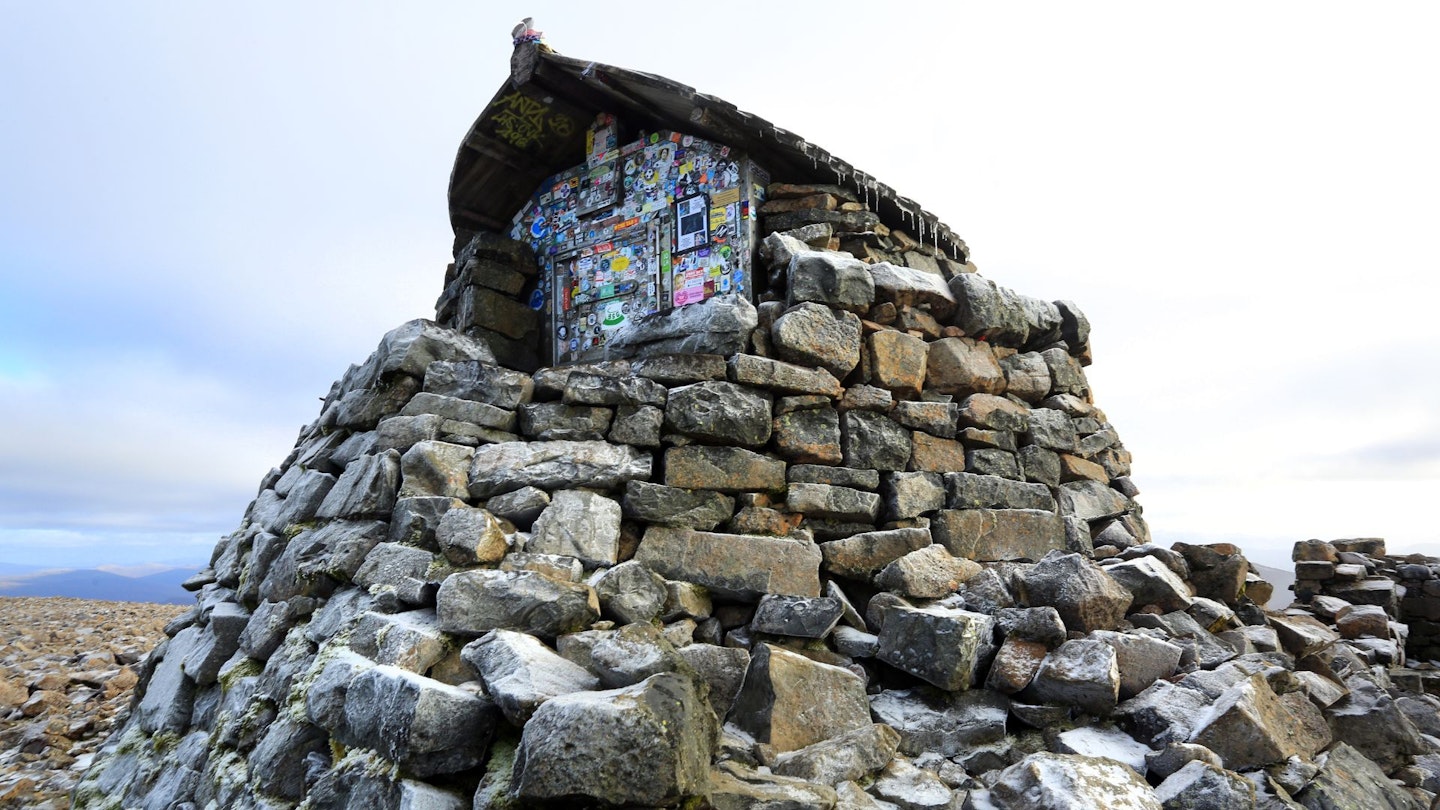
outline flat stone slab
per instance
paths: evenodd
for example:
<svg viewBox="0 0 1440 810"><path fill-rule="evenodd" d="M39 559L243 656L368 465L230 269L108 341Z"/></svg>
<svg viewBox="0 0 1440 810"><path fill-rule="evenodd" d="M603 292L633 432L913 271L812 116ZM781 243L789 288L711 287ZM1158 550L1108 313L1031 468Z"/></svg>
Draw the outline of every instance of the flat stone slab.
<svg viewBox="0 0 1440 810"><path fill-rule="evenodd" d="M703 585L722 595L753 600L767 593L814 597L820 596L819 568L822 557L819 547L809 541L749 535L731 535L652 525L646 531L634 558L668 579L688 581Z"/></svg>
<svg viewBox="0 0 1440 810"><path fill-rule="evenodd" d="M1060 516L1052 512L1024 509L964 509L966 510L941 510L933 520L932 531L936 540L956 556L979 561L1022 560L1038 561L1051 551L1066 549L1064 524Z"/></svg>
<svg viewBox="0 0 1440 810"><path fill-rule="evenodd" d="M752 451L731 447L687 446L668 449L665 456L665 485L688 489L705 489L723 492L759 491L783 491L786 487L784 462Z"/></svg>
<svg viewBox="0 0 1440 810"><path fill-rule="evenodd" d="M551 441L547 442L506 442L482 446L476 449L470 470L469 493L473 498L487 498L529 486L547 490L586 488L605 490L618 489L631 479L650 479L652 463L650 454L625 445L616 445L601 441Z"/></svg>

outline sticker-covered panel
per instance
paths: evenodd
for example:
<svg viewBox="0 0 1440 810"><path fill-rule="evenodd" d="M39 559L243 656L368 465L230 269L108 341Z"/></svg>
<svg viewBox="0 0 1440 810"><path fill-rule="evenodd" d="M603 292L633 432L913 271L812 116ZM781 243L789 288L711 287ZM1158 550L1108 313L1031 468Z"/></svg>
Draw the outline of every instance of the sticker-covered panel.
<svg viewBox="0 0 1440 810"><path fill-rule="evenodd" d="M610 135L602 133L592 140L586 163L550 177L515 219L511 236L530 242L545 269L532 303L549 312L556 363L599 359L612 336L640 316L730 293L748 294L752 232L753 166L724 146L677 133L658 133L616 148L603 140Z"/></svg>

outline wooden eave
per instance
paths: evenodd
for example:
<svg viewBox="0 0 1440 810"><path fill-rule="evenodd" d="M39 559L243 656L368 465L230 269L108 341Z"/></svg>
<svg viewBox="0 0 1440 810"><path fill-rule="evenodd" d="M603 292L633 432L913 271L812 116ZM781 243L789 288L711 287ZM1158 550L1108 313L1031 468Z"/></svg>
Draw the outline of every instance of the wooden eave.
<svg viewBox="0 0 1440 810"><path fill-rule="evenodd" d="M452 227L457 233L482 229L502 232L544 179L584 161L586 129L600 112L613 113L629 127L649 131L671 130L694 135L745 152L776 179L792 183L835 184L853 189L886 222L962 261L968 253L963 241L932 214L907 197L802 138L725 101L660 76L562 56L537 43L521 43L512 57L512 73L474 123L460 146L450 180L449 205ZM517 105L525 109L523 126L515 127Z"/></svg>

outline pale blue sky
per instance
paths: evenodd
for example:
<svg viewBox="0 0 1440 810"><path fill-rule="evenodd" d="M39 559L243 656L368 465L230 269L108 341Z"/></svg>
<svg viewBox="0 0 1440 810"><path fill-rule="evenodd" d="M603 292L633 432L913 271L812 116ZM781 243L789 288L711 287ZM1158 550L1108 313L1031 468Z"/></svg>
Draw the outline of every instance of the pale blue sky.
<svg viewBox="0 0 1440 810"><path fill-rule="evenodd" d="M1430 4L1238 3L939 4L919 3L770 3L759 5L480 4L248 3L25 4L0 0L0 562L74 565L157 560L199 564L238 520L262 475L284 457L332 381L395 324L432 314L451 244L444 195L458 141L508 73L510 27L528 13L560 52L682 80L807 137L936 212L968 242L982 273L1031 296L1076 300L1095 323L1092 383L1134 457L1147 517L1161 542L1233 540L1266 561L1282 561L1295 538L1381 535L1395 547L1440 543L1426 505L1440 481L1440 340L1433 234L1440 216L1434 76L1440 76L1437 13Z"/></svg>

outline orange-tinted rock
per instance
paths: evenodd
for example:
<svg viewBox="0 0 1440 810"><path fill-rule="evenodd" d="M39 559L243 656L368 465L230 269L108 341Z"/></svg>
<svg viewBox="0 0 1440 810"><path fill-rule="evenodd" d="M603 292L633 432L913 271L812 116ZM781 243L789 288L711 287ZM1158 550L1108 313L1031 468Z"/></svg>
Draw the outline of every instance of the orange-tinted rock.
<svg viewBox="0 0 1440 810"><path fill-rule="evenodd" d="M966 338L944 338L929 344L926 386L941 393L963 396L975 393L999 394L1005 391L1005 376L989 345Z"/></svg>
<svg viewBox="0 0 1440 810"><path fill-rule="evenodd" d="M915 431L912 435L912 447L911 468L915 470L941 473L962 471L966 468L965 446L956 440L936 437L922 431Z"/></svg>
<svg viewBox="0 0 1440 810"><path fill-rule="evenodd" d="M899 331L883 330L870 335L867 344L869 365L872 383L900 395L918 396L925 382L928 351L927 344L922 340Z"/></svg>

